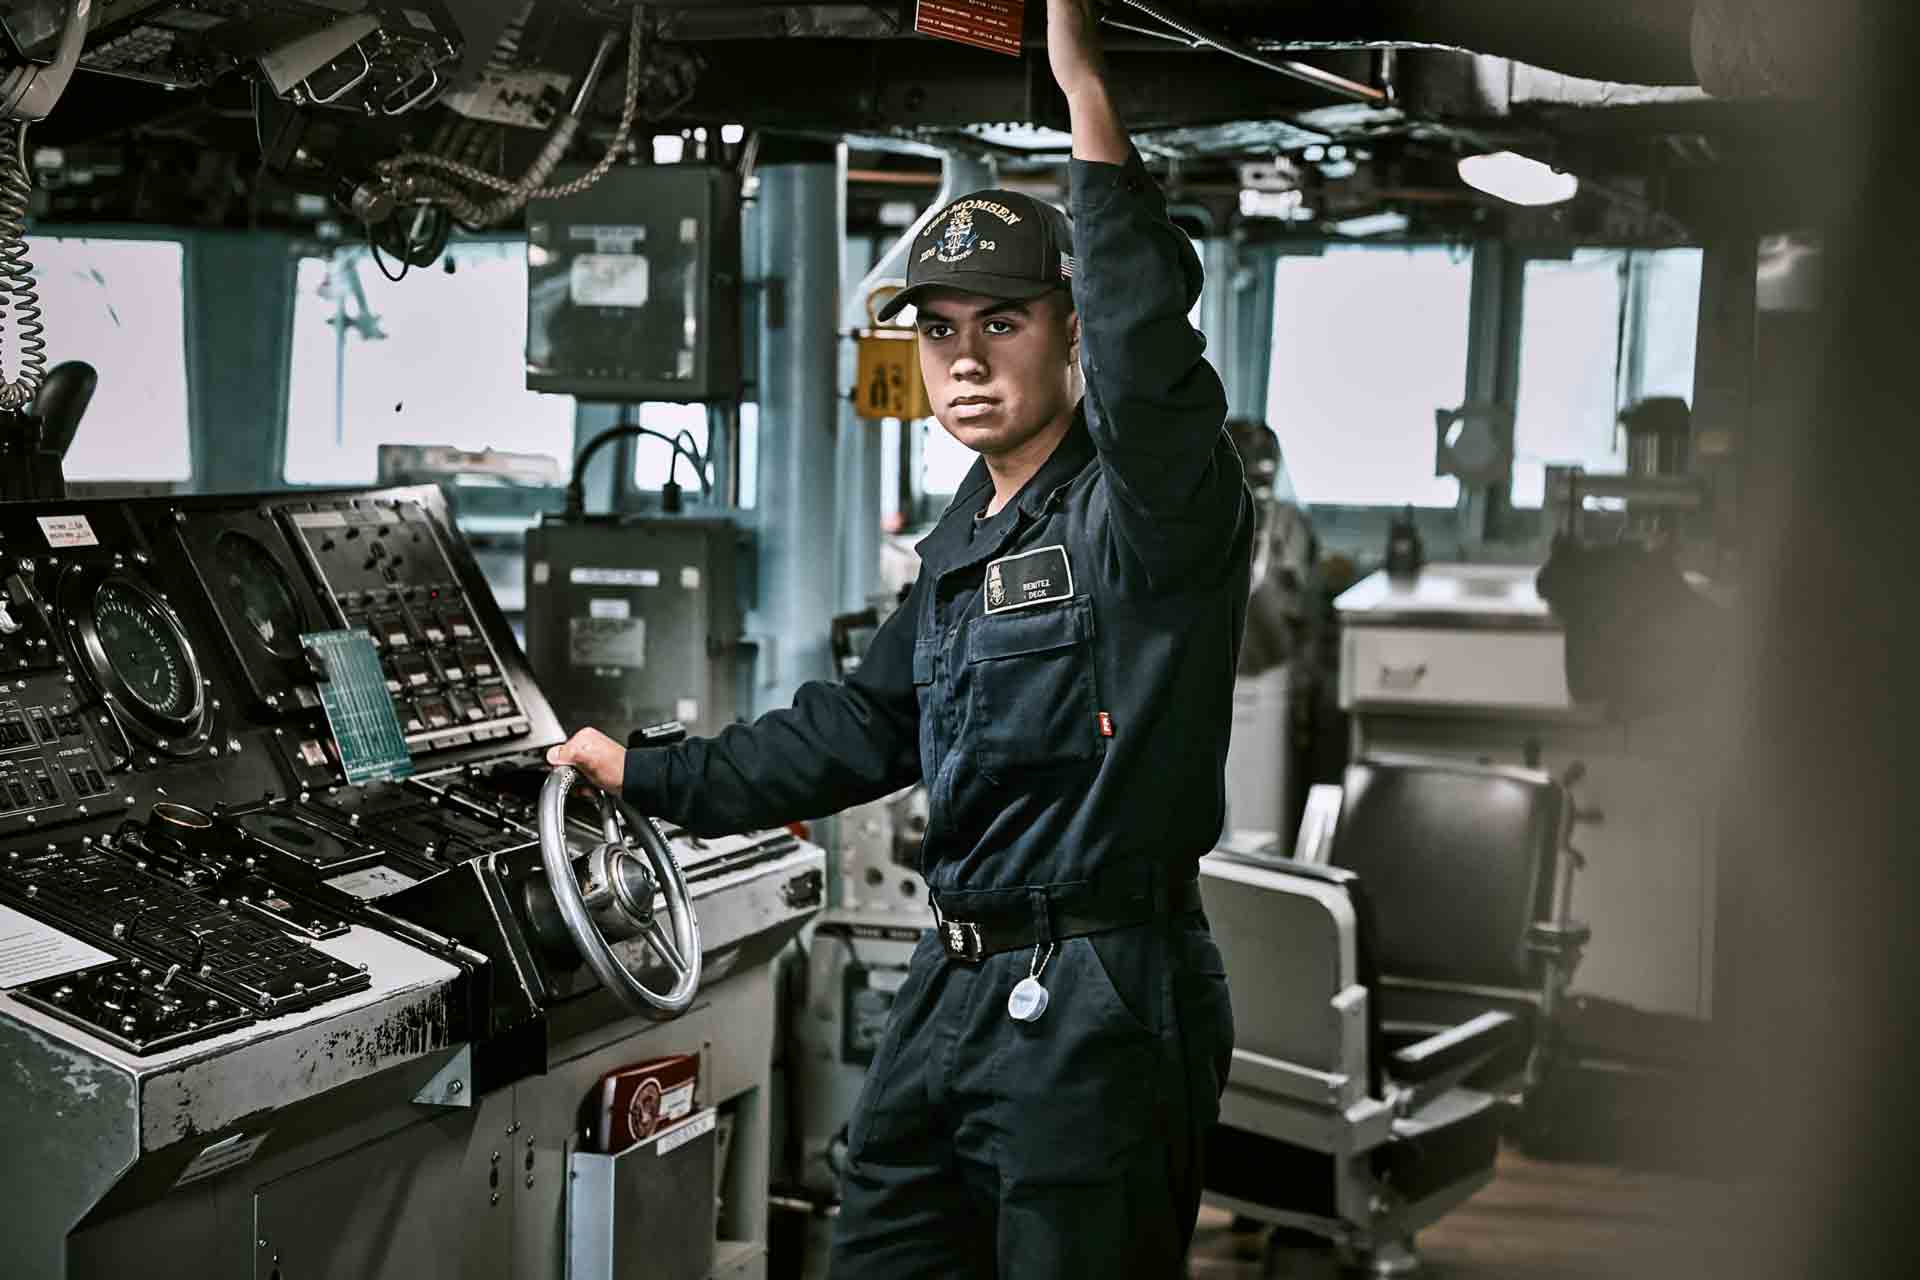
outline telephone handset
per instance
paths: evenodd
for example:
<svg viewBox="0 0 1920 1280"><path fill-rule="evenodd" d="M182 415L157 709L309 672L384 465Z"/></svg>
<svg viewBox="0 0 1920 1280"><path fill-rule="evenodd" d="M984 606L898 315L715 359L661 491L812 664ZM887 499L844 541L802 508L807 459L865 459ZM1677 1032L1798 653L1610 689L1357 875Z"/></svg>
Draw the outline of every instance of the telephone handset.
<svg viewBox="0 0 1920 1280"><path fill-rule="evenodd" d="M0 70L0 121L32 123L45 119L63 92L76 66L89 26L92 0L69 0L63 28L51 62L45 64L29 61Z"/></svg>

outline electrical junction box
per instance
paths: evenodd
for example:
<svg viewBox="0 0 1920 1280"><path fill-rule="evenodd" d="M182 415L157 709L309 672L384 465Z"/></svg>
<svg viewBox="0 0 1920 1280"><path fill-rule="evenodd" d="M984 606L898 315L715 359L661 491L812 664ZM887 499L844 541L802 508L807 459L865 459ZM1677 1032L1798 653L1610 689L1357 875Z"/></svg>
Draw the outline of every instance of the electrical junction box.
<svg viewBox="0 0 1920 1280"><path fill-rule="evenodd" d="M600 517L577 521L550 518L528 530L526 556L526 634L529 660L564 727L570 732L590 725L623 742L632 730L670 720L680 720L694 736L709 736L740 717L748 705L751 650L742 642L741 561L749 546L733 521L715 518L641 517L618 519Z"/></svg>
<svg viewBox="0 0 1920 1280"><path fill-rule="evenodd" d="M733 170L700 165L617 166L584 192L559 199L530 201L527 207L528 307L525 385L530 389L601 401L707 402L737 399L742 379L740 293L741 267L740 197ZM557 186L584 172L563 170L553 180Z"/></svg>

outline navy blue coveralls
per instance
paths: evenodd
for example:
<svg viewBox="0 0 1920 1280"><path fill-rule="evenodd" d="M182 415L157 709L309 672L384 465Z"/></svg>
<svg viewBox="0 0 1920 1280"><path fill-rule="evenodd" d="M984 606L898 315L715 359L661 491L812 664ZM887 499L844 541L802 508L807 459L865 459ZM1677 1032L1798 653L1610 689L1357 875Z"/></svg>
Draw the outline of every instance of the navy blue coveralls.
<svg viewBox="0 0 1920 1280"><path fill-rule="evenodd" d="M1224 424L1224 391L1186 317L1201 284L1200 264L1136 153L1123 165L1073 161L1069 178L1086 396L1058 449L1001 513L976 521L993 496L987 469L977 462L937 526L919 545L921 576L845 683L808 683L789 708L707 739L629 753L624 795L642 811L713 834L834 812L924 779L930 793L923 870L943 919L966 920L1013 904L1051 913L1086 897L1130 893L1177 904L1220 828L1234 674L1248 596L1253 507ZM974 964L948 956L936 930L922 937L852 1120L832 1275L859 1278L1179 1275L1198 1206L1200 1142L1216 1117L1233 1037L1224 970L1203 914L1184 905L1128 926L1060 942L1040 973L1050 1004L1035 1023L1009 1017L1007 995L1036 962L1034 950L1007 951Z"/></svg>

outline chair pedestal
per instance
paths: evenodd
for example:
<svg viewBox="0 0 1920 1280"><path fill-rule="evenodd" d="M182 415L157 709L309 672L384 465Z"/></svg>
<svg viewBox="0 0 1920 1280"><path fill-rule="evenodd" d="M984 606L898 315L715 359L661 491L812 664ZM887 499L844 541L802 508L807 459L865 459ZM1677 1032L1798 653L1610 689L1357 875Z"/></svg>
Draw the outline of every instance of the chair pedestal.
<svg viewBox="0 0 1920 1280"><path fill-rule="evenodd" d="M1412 1275L1421 1269L1421 1262L1412 1240L1408 1239L1384 1243L1370 1251L1356 1254L1350 1265L1368 1276L1381 1280Z"/></svg>
<svg viewBox="0 0 1920 1280"><path fill-rule="evenodd" d="M1307 1232L1276 1228L1269 1238L1262 1269L1264 1280L1337 1280L1358 1275L1384 1280L1413 1275L1421 1269L1421 1261L1411 1239L1387 1243L1368 1251L1343 1248Z"/></svg>
<svg viewBox="0 0 1920 1280"><path fill-rule="evenodd" d="M1269 1235L1262 1268L1263 1280L1340 1280L1341 1262L1334 1243L1305 1231L1276 1226Z"/></svg>

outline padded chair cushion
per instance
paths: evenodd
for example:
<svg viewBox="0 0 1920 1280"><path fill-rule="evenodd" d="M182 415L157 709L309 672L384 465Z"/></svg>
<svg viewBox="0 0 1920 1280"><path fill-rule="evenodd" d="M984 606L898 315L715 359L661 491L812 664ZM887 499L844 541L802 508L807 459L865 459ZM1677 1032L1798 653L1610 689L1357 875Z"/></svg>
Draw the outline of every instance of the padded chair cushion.
<svg viewBox="0 0 1920 1280"><path fill-rule="evenodd" d="M1346 772L1344 804L1333 846L1332 863L1360 875L1376 909L1374 949L1381 973L1389 977L1511 988L1533 985L1537 966L1523 944L1528 925L1551 914L1554 863L1562 819L1560 788L1545 776L1519 770L1383 757L1361 760Z"/></svg>
<svg viewBox="0 0 1920 1280"><path fill-rule="evenodd" d="M1432 1107L1396 1127L1396 1139L1376 1148L1373 1158L1376 1177L1392 1187L1404 1201L1416 1202L1492 1168L1497 1158L1502 1114L1489 1096L1456 1089L1436 1102ZM1429 1113L1445 1111L1424 1123Z"/></svg>
<svg viewBox="0 0 1920 1280"><path fill-rule="evenodd" d="M1210 1191L1252 1204L1289 1212L1336 1218L1336 1157L1259 1134L1215 1124L1207 1136L1203 1165L1205 1186Z"/></svg>
<svg viewBox="0 0 1920 1280"><path fill-rule="evenodd" d="M1417 1201L1492 1169L1498 1153L1502 1116L1490 1095L1455 1089L1411 1118L1397 1123L1395 1137L1374 1150L1371 1157L1374 1175L1408 1201ZM1337 1219L1337 1157L1255 1133L1216 1124L1209 1132L1204 1155L1204 1183L1208 1190L1258 1207Z"/></svg>

